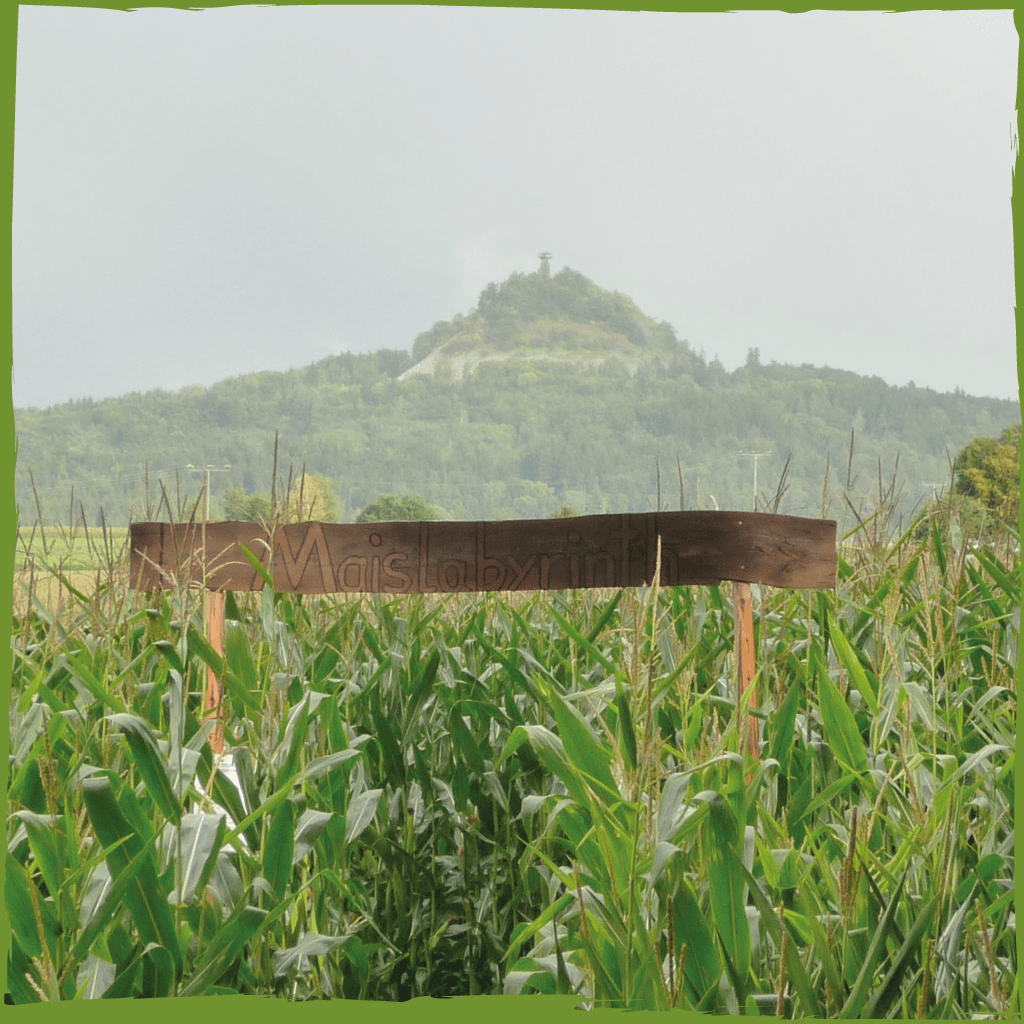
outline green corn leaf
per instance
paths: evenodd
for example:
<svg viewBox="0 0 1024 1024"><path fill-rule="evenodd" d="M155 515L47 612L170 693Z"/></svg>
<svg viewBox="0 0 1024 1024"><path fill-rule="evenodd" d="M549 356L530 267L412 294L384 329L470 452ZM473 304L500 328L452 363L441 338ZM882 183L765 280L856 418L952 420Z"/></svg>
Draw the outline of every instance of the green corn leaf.
<svg viewBox="0 0 1024 1024"><path fill-rule="evenodd" d="M859 612L851 630L851 634L855 640L859 638L868 624L874 621L876 610L888 594L893 581L889 576L876 591L871 594L863 609Z"/></svg>
<svg viewBox="0 0 1024 1024"><path fill-rule="evenodd" d="M303 697L297 709L294 708L284 734L287 739L291 733L288 752L277 774L275 789L281 789L290 784L298 774L309 726L309 710L311 695L307 692Z"/></svg>
<svg viewBox="0 0 1024 1024"><path fill-rule="evenodd" d="M525 693L536 703L540 704L542 700L533 683L526 674L522 672L514 661L491 643L483 632L477 632L477 638L486 654L502 666L519 692Z"/></svg>
<svg viewBox="0 0 1024 1024"><path fill-rule="evenodd" d="M624 761L629 771L636 771L638 763L638 747L635 729L628 696L620 679L617 674L615 678L616 694L614 702L618 713L617 732L620 748L623 752Z"/></svg>
<svg viewBox="0 0 1024 1024"><path fill-rule="evenodd" d="M907 971L917 958L926 933L940 901L940 896L933 896L922 909L908 932L904 941L894 957L890 969L883 982L864 1008L863 1015L866 1019L875 1020L887 1017L890 1006L900 995L900 984Z"/></svg>
<svg viewBox="0 0 1024 1024"><path fill-rule="evenodd" d="M144 998L165 998L173 995L175 975L173 958L167 949L154 944L148 944L142 952L142 994Z"/></svg>
<svg viewBox="0 0 1024 1024"><path fill-rule="evenodd" d="M567 759L561 738L544 726L531 724L517 726L509 738L499 760L499 765L525 742L534 752L546 771L557 776L565 785L571 797L582 807L587 807L590 802L589 792L581 777Z"/></svg>
<svg viewBox="0 0 1024 1024"><path fill-rule="evenodd" d="M7 855L4 897L8 920L13 932L18 938L22 948L29 957L36 958L42 955L42 945L36 922L30 891L31 882L27 871L9 852Z"/></svg>
<svg viewBox="0 0 1024 1024"><path fill-rule="evenodd" d="M702 832L712 916L726 952L736 971L739 984L745 986L751 963L751 937L743 900L745 885L742 863L738 854L740 831L735 815L725 798L715 791L704 791L695 797L696 801L709 804L709 815Z"/></svg>
<svg viewBox="0 0 1024 1024"><path fill-rule="evenodd" d="M275 977L286 977L294 969L304 972L309 970L309 961L311 957L322 957L350 941L351 936L330 936L306 931L295 945L282 950L275 950L272 954L273 969Z"/></svg>
<svg viewBox="0 0 1024 1024"><path fill-rule="evenodd" d="M990 743L968 756L964 762L947 782L943 786L955 783L975 770L994 754L1007 752L1013 749L1006 745Z"/></svg>
<svg viewBox="0 0 1024 1024"><path fill-rule="evenodd" d="M176 646L167 640L158 640L153 642L153 647L167 662L173 671L176 671L180 677L184 677L186 671L180 655ZM124 708L115 708L114 711L124 711Z"/></svg>
<svg viewBox="0 0 1024 1024"><path fill-rule="evenodd" d="M984 547L980 547L972 553L977 560L1009 598L1011 603L1015 604L1020 601L1020 583L997 559L995 555Z"/></svg>
<svg viewBox="0 0 1024 1024"><path fill-rule="evenodd" d="M709 991L717 990L723 970L723 966L715 947L705 914L701 909L693 886L689 879L683 877L673 894L673 920L677 959L686 947L686 958L684 973L698 1001Z"/></svg>
<svg viewBox="0 0 1024 1024"><path fill-rule="evenodd" d="M771 731L770 756L779 762L780 774L788 774L790 758L795 738L795 723L800 704L802 687L799 683L794 683L772 718Z"/></svg>
<svg viewBox="0 0 1024 1024"><path fill-rule="evenodd" d="M74 652L69 651L65 654L67 666L71 671L73 678L84 686L91 695L118 714L126 711L125 706L94 673L84 657Z"/></svg>
<svg viewBox="0 0 1024 1024"><path fill-rule="evenodd" d="M453 705L448 717L449 727L453 744L462 755L471 771L481 777L487 769L479 747L475 739L463 720L459 704Z"/></svg>
<svg viewBox="0 0 1024 1024"><path fill-rule="evenodd" d="M574 626L570 623L552 606L549 610L551 614L565 634L573 640L595 660L601 664L613 677L621 671L585 636Z"/></svg>
<svg viewBox="0 0 1024 1024"><path fill-rule="evenodd" d="M838 1017L845 1020L857 1018L862 1015L869 998L869 990L875 974L875 969L880 960L888 933L893 925L906 880L905 874L886 906L881 918L874 930L859 972L845 1004Z"/></svg>
<svg viewBox="0 0 1024 1024"><path fill-rule="evenodd" d="M996 876L1006 863L1003 857L997 854L989 854L982 858L975 867L973 875L962 882L957 889L955 899L958 904L962 903L973 895L974 888L976 881L987 882Z"/></svg>
<svg viewBox="0 0 1024 1024"><path fill-rule="evenodd" d="M120 875L131 873L131 881L123 891L123 899L144 942L162 945L169 950L174 961L176 974L181 974L182 962L174 922L167 900L167 893L158 882L156 865L148 848L154 840L133 792L121 783L116 789L108 776L93 776L84 780L82 787L87 813L99 840L107 853L107 865L116 884Z"/></svg>
<svg viewBox="0 0 1024 1024"><path fill-rule="evenodd" d="M274 580L269 570L257 556L245 544L239 544L240 549L247 560L262 580L264 584L270 591L274 591Z"/></svg>
<svg viewBox="0 0 1024 1024"><path fill-rule="evenodd" d="M87 958L95 940L113 919L121 904L126 891L136 884L138 872L151 858L158 837L154 835L140 853L129 862L128 866L113 880L106 862L100 863L91 874L86 895L82 905L82 921L84 925L79 934L69 958L71 964L82 962ZM125 845L122 840L117 846ZM111 847L105 852L109 855Z"/></svg>
<svg viewBox="0 0 1024 1024"><path fill-rule="evenodd" d="M106 716L106 720L122 731L131 752L133 761L146 787L147 792L165 818L177 824L181 817L181 807L172 787L164 756L159 751L156 740L148 723L136 715L125 713Z"/></svg>
<svg viewBox="0 0 1024 1024"><path fill-rule="evenodd" d="M225 652L223 681L226 696L239 698L247 710L259 721L264 712L254 696L261 688L258 672L250 650L248 638L240 625L229 625L225 632Z"/></svg>
<svg viewBox="0 0 1024 1024"><path fill-rule="evenodd" d="M98 956L92 954L80 968L76 977L76 991L82 999L94 999L101 998L114 982L116 974L116 966L112 962L105 960Z"/></svg>
<svg viewBox="0 0 1024 1024"><path fill-rule="evenodd" d="M851 774L844 774L826 787L814 798L801 807L799 813L791 815L790 822L794 823L803 818L809 818L812 813L820 807L827 805L838 796L844 794L854 786L858 780L856 776Z"/></svg>
<svg viewBox="0 0 1024 1024"><path fill-rule="evenodd" d="M272 916L265 910L240 903L234 912L208 943L196 961L193 971L179 992L180 996L195 996L202 995L223 976L228 968L241 953L248 942L255 943ZM290 898L281 902L275 910L273 917L291 906L295 897L295 893Z"/></svg>
<svg viewBox="0 0 1024 1024"><path fill-rule="evenodd" d="M53 895L57 894L62 887L66 866L60 850L59 831L63 829L63 816L43 815L27 811L18 811L10 816L24 822L27 828L29 845L35 862L41 873L49 891Z"/></svg>
<svg viewBox="0 0 1024 1024"><path fill-rule="evenodd" d="M941 576L945 578L947 574L947 560L944 541L938 521L933 521L931 531L933 549L939 564Z"/></svg>
<svg viewBox="0 0 1024 1024"><path fill-rule="evenodd" d="M295 807L291 800L286 800L274 811L263 852L263 868L264 876L279 898L283 898L292 874L294 841Z"/></svg>
<svg viewBox="0 0 1024 1024"><path fill-rule="evenodd" d="M657 837L659 841L670 843L675 841L677 833L682 824L687 807L686 798L690 777L686 774L677 772L670 775L664 781L657 813Z"/></svg>
<svg viewBox="0 0 1024 1024"><path fill-rule="evenodd" d="M877 681L873 685L869 679L860 660L847 639L838 628L834 628L830 634L831 642L838 658L873 715L877 717L879 713L877 689Z"/></svg>
<svg viewBox="0 0 1024 1024"><path fill-rule="evenodd" d="M169 897L171 902L188 904L202 897L223 841L226 828L226 819L224 815L196 813L184 815L181 820L179 840L174 845L175 855L180 848L181 858L179 869L181 897L176 890Z"/></svg>
<svg viewBox="0 0 1024 1024"><path fill-rule="evenodd" d="M6 982L8 991L11 995L16 1005L26 1005L42 1002L38 991L43 987L38 964L33 963L22 949L17 935L12 933L11 938Z"/></svg>
<svg viewBox="0 0 1024 1024"><path fill-rule="evenodd" d="M609 749L597 743L590 729L584 722L577 711L568 704L553 689L547 688L546 699L558 726L565 757L577 772L599 791L605 801L619 802L621 798L610 768L612 757Z"/></svg>
<svg viewBox="0 0 1024 1024"><path fill-rule="evenodd" d="M604 629L618 605L624 592L623 590L618 590L613 595L606 605L601 614L587 636L588 643L593 643Z"/></svg>
<svg viewBox="0 0 1024 1024"><path fill-rule="evenodd" d="M360 985L365 984L369 974L370 966L367 950L360 938L356 935L350 935L346 941L345 952L350 963L355 967L360 979Z"/></svg>
<svg viewBox="0 0 1024 1024"><path fill-rule="evenodd" d="M418 721L422 705L428 698L435 683L440 663L440 650L434 649L426 663L417 673L412 683L403 721L403 734L408 735Z"/></svg>
<svg viewBox="0 0 1024 1024"><path fill-rule="evenodd" d="M576 893L571 889L564 893L553 903L546 907L544 911L531 923L525 926L514 935L505 956L505 960L513 960L518 957L523 944L534 937L547 924L573 904L578 902Z"/></svg>
<svg viewBox="0 0 1024 1024"><path fill-rule="evenodd" d="M315 781L325 777L342 764L362 753L358 748L348 748L343 750L316 758L306 764L301 774L301 778L307 781Z"/></svg>
<svg viewBox="0 0 1024 1024"><path fill-rule="evenodd" d="M843 765L862 775L868 771L868 764L866 752L852 712L837 688L825 672L818 674L819 707L828 737L836 757Z"/></svg>
<svg viewBox="0 0 1024 1024"><path fill-rule="evenodd" d="M786 972L799 998L806 1015L821 1018L822 1012L809 977L801 959L799 946L791 924L787 923L785 927L790 931L790 940L787 944ZM743 864L740 868L747 882L752 899L761 916L761 922L771 936L776 948L781 948L783 937L783 924L757 882ZM838 987L833 991L841 991Z"/></svg>
<svg viewBox="0 0 1024 1024"><path fill-rule="evenodd" d="M308 809L301 814L295 828L293 855L292 854L293 866L311 853L314 843L334 817L332 813Z"/></svg>
<svg viewBox="0 0 1024 1024"><path fill-rule="evenodd" d="M839 967L832 952L834 941L830 942L827 934L817 914L811 914L806 918L813 937L815 953L820 960L821 965L833 993L839 993L843 991L844 986Z"/></svg>
<svg viewBox="0 0 1024 1024"><path fill-rule="evenodd" d="M224 659L212 646L203 634L190 624L187 631L189 650L194 652L204 664L210 668L218 678L223 678L224 666Z"/></svg>
<svg viewBox="0 0 1024 1024"><path fill-rule="evenodd" d="M122 969L113 982L102 994L101 999L124 999L136 997L136 986L142 973L143 965L143 954L140 952Z"/></svg>
<svg viewBox="0 0 1024 1024"><path fill-rule="evenodd" d="M382 789L371 789L363 792L352 798L347 809L345 840L346 844L353 842L369 825L377 813Z"/></svg>
<svg viewBox="0 0 1024 1024"><path fill-rule="evenodd" d="M384 768L391 783L398 788L404 788L406 781L406 762L401 750L395 728L389 718L378 709L373 709L372 718L374 725L374 737L381 750Z"/></svg>
<svg viewBox="0 0 1024 1024"><path fill-rule="evenodd" d="M206 780L206 787L218 804L227 811L233 821L244 823L239 829L252 850L257 849L259 844L258 830L248 820L238 790L229 778L217 767ZM289 790L277 790L286 796Z"/></svg>
<svg viewBox="0 0 1024 1024"><path fill-rule="evenodd" d="M273 814L281 804L287 800L291 793L291 788L276 790L267 800L239 822L225 837L225 842L232 843L242 834L248 835L250 828L265 816ZM251 844L251 848L256 849L259 845L258 836L257 841ZM225 785L231 785L230 780L225 780Z"/></svg>

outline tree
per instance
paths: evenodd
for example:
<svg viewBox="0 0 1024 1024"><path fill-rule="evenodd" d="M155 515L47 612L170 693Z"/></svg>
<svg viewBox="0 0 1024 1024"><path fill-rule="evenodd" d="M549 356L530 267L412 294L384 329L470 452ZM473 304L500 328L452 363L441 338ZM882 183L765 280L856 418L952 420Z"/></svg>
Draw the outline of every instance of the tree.
<svg viewBox="0 0 1024 1024"><path fill-rule="evenodd" d="M1019 464L1022 427L1018 424L1004 430L999 440L989 437L976 437L961 450L954 463L955 476L954 491L959 494L976 499L1007 523L1016 524L1019 517L1020 468Z"/></svg>
<svg viewBox="0 0 1024 1024"><path fill-rule="evenodd" d="M224 493L223 504L225 517L229 520L257 522L262 522L270 519L271 511L271 504L269 496L259 494L247 495L242 488L235 486L230 488Z"/></svg>
<svg viewBox="0 0 1024 1024"><path fill-rule="evenodd" d="M292 486L281 508L281 522L337 521L339 509L339 502L328 480L320 474L301 474Z"/></svg>
<svg viewBox="0 0 1024 1024"><path fill-rule="evenodd" d="M573 506L565 504L551 514L550 518L555 519L578 517L579 513Z"/></svg>
<svg viewBox="0 0 1024 1024"><path fill-rule="evenodd" d="M406 494L404 495L385 495L366 506L356 519L357 523L397 521L435 521L441 518L440 510L426 502L421 494Z"/></svg>
<svg viewBox="0 0 1024 1024"><path fill-rule="evenodd" d="M285 523L312 521L338 521L340 504L328 480L320 474L305 474L300 476L279 508L279 521ZM272 517L272 505L270 496L263 494L246 495L242 489L236 486L228 489L224 494L223 506L226 519L233 520L269 523Z"/></svg>

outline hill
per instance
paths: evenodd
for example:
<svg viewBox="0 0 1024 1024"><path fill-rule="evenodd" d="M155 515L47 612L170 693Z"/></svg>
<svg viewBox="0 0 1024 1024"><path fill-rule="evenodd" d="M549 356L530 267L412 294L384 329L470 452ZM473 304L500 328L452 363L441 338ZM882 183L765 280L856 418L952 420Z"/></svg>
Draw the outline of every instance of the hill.
<svg viewBox="0 0 1024 1024"><path fill-rule="evenodd" d="M658 323L640 311L628 296L602 289L578 272L567 267L552 276L544 259L539 270L531 275L515 273L500 285L489 284L480 295L478 306L465 316L457 315L453 320L439 322L416 338L411 351L416 363L399 378L428 375L459 381L483 363L512 361L553 362L577 370L617 360L633 374L641 367L688 350L668 323Z"/></svg>
<svg viewBox="0 0 1024 1024"><path fill-rule="evenodd" d="M542 270L486 286L474 311L435 325L415 339L411 351L386 350L365 354L342 353L293 371L257 373L173 392L158 389L102 401L79 400L45 409L14 410L19 449L15 485L22 523L76 520L117 524L152 516L164 489L175 514L197 498L203 477L185 470L186 463L233 467L212 476L212 515L219 515L219 498L230 485L252 492L270 491L275 433L280 433L279 487L302 467L329 479L341 501L339 518L350 520L381 493L418 492L453 519L540 518L567 504L581 513L645 510L661 504L679 508L681 472L686 507L750 508L755 462L740 452L771 452L757 461L758 501L773 497L784 465L791 455L781 511L806 516L841 511L840 489L867 496L896 475L901 487L897 503L907 510L950 481L950 458L976 435L994 436L1021 419L1019 403L887 384L881 379L823 367L762 363L756 347L734 373L678 340L672 327L647 317L625 296L601 289L573 270L551 275Z"/></svg>

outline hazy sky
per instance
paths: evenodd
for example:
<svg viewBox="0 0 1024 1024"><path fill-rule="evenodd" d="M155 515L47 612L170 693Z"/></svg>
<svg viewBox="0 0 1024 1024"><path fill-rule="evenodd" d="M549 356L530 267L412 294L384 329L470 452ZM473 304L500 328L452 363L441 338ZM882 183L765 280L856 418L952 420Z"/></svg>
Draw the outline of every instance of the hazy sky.
<svg viewBox="0 0 1024 1024"><path fill-rule="evenodd" d="M409 348L418 332L473 306L486 283L536 269L540 250L634 301L732 370L755 345L764 361L825 364L946 391L1017 397L1010 192L1016 147L1017 36L1010 12L676 14L517 9L340 6L120 12L21 6L19 19L14 208L14 402L17 407L215 381L252 371L298 367L343 349Z"/></svg>

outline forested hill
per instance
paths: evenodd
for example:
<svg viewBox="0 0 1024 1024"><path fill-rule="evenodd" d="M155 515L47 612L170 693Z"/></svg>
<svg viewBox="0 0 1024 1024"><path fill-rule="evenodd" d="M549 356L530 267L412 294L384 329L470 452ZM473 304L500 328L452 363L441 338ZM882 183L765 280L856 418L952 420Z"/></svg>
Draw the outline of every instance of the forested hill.
<svg viewBox="0 0 1024 1024"><path fill-rule="evenodd" d="M846 486L851 430L856 434L851 476L854 492L866 496L878 488L879 464L887 485L896 464L907 509L950 481L949 457L976 435L994 436L1021 419L1018 403L886 384L883 380L834 369L764 363L752 347L746 365L731 373L677 339L672 326L649 319L627 297L603 290L572 270L549 276L543 269L484 289L476 309L419 335L411 350L335 355L298 370L252 374L170 393L159 389L101 401L80 400L49 408L14 410L19 447L15 489L23 526L37 519L31 474L45 522L67 522L70 514L97 523L101 506L110 525L146 516L146 465L153 506L163 479L172 504L197 496L203 479L184 469L187 464L233 467L212 475L212 515L227 487L270 492L275 431L280 433L279 478L304 468L329 479L339 498L340 519L350 519L381 493L418 492L453 519L544 517L566 504L584 514L654 508L660 467L662 506L679 507L679 466L683 473L686 507L750 508L754 462L739 451L772 452L757 462L760 499L773 495L786 458L792 455L781 512L819 516L828 459L833 514L839 511L838 490Z"/></svg>
<svg viewBox="0 0 1024 1024"><path fill-rule="evenodd" d="M679 342L671 325L657 322L642 313L626 295L601 289L583 275L567 267L552 277L544 260L540 270L530 275L515 273L499 286L491 282L480 295L477 307L466 316L458 315L452 320L439 322L416 338L411 351L416 364L402 378L424 374L460 380L483 362L516 360L554 362L576 368L600 365L609 359L617 359L633 373L642 365L683 357L690 351L684 342Z"/></svg>

